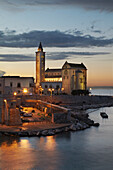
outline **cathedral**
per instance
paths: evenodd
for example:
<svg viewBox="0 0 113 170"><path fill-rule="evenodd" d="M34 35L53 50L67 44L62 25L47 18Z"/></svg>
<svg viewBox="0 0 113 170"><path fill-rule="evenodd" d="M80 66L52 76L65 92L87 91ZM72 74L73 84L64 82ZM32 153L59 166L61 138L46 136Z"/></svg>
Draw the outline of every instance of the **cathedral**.
<svg viewBox="0 0 113 170"><path fill-rule="evenodd" d="M43 50L41 42L40 43L38 49L36 53L36 91L38 92L42 90L44 94L47 94L49 89L53 89L54 93L59 94L57 93L62 93L71 94L73 90L87 90L87 69L83 63L79 64L72 63L68 63L67 60L62 67L62 68L57 69L55 68L51 69L47 68L45 71L45 53Z"/></svg>

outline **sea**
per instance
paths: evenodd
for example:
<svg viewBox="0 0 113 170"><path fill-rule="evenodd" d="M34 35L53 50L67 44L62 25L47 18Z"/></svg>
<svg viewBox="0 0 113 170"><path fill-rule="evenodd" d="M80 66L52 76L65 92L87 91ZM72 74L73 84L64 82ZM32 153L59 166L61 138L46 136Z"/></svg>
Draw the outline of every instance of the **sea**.
<svg viewBox="0 0 113 170"><path fill-rule="evenodd" d="M67 132L55 135L56 136L40 137L16 137L0 136L0 170L113 170L113 107L104 107L106 108L93 109L87 110L89 117L95 121L100 123L100 127L92 127L82 131L72 132ZM113 96L113 89L92 89L92 95L108 95ZM100 113L104 109L110 118L107 119L102 119Z"/></svg>

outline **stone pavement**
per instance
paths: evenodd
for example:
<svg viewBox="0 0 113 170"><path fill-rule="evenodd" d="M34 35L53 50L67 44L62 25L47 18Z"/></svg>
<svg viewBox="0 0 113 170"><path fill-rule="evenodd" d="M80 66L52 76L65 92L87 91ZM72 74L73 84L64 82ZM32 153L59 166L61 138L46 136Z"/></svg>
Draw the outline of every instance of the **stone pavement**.
<svg viewBox="0 0 113 170"><path fill-rule="evenodd" d="M8 126L0 124L0 132L12 132L27 131L39 131L47 129L53 129L58 128L65 127L71 124L67 123L69 124L58 124L47 122L30 122L28 123L24 123L20 126Z"/></svg>

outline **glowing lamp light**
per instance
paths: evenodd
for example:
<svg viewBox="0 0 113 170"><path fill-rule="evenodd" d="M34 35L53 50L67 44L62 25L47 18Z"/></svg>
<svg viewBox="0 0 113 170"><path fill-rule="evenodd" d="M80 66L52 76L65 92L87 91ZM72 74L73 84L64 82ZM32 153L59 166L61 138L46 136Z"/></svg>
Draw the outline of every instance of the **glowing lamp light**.
<svg viewBox="0 0 113 170"><path fill-rule="evenodd" d="M5 104L7 101L5 98L4 100Z"/></svg>
<svg viewBox="0 0 113 170"><path fill-rule="evenodd" d="M14 96L18 95L17 94L17 92L14 92Z"/></svg>
<svg viewBox="0 0 113 170"><path fill-rule="evenodd" d="M23 91L23 93L27 93L28 92L27 88L24 88Z"/></svg>
<svg viewBox="0 0 113 170"><path fill-rule="evenodd" d="M53 87L52 89L50 88L49 88L48 90L50 91L54 91Z"/></svg>

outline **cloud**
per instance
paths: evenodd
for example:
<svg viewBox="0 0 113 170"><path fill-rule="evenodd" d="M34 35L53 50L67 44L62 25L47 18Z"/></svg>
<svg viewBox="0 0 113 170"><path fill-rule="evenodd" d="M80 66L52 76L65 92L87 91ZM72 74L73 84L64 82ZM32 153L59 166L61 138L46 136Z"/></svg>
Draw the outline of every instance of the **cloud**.
<svg viewBox="0 0 113 170"><path fill-rule="evenodd" d="M89 58L92 56L101 55L111 54L110 53L100 52L51 52L46 54L46 59L51 60L60 60L72 58L78 58L78 56L90 57ZM27 55L11 54L0 54L0 62L16 62L31 61L35 61L35 57L32 55ZM0 73L1 75L1 71Z"/></svg>
<svg viewBox="0 0 113 170"><path fill-rule="evenodd" d="M60 60L72 58L78 58L80 56L84 56L86 58L91 58L91 56L102 55L110 54L111 53L103 52L56 52L58 53L55 52L53 53L48 53L47 55L47 59L54 60Z"/></svg>
<svg viewBox="0 0 113 170"><path fill-rule="evenodd" d="M1 6L2 6L7 9L9 8L10 9L21 10L25 8L26 6L26 9L29 5L30 7L35 6L33 7L42 6L58 6L56 7L60 6L62 7L69 6L67 7L71 6L77 8L75 7L79 7L87 10L95 10L106 11L113 12L113 0L18 0L20 1L16 0L6 0L8 1L1 0Z"/></svg>
<svg viewBox="0 0 113 170"><path fill-rule="evenodd" d="M112 46L113 44L113 38L109 39L105 39L105 37L99 37L97 38L93 36L89 35L74 35L67 33L59 31L47 31L43 30L41 31L35 30L28 32L20 34L17 34L15 30L11 31L6 30L8 31L0 31L0 47L9 47L26 48L37 47L40 41L41 41L44 47L90 47L94 46L99 47Z"/></svg>
<svg viewBox="0 0 113 170"><path fill-rule="evenodd" d="M15 54L0 54L0 61L3 62L19 62L23 61L21 62L26 61L35 61L35 59L36 58L32 57L32 55L30 56Z"/></svg>
<svg viewBox="0 0 113 170"><path fill-rule="evenodd" d="M0 77L4 75L6 72L5 72L1 70L0 71Z"/></svg>

